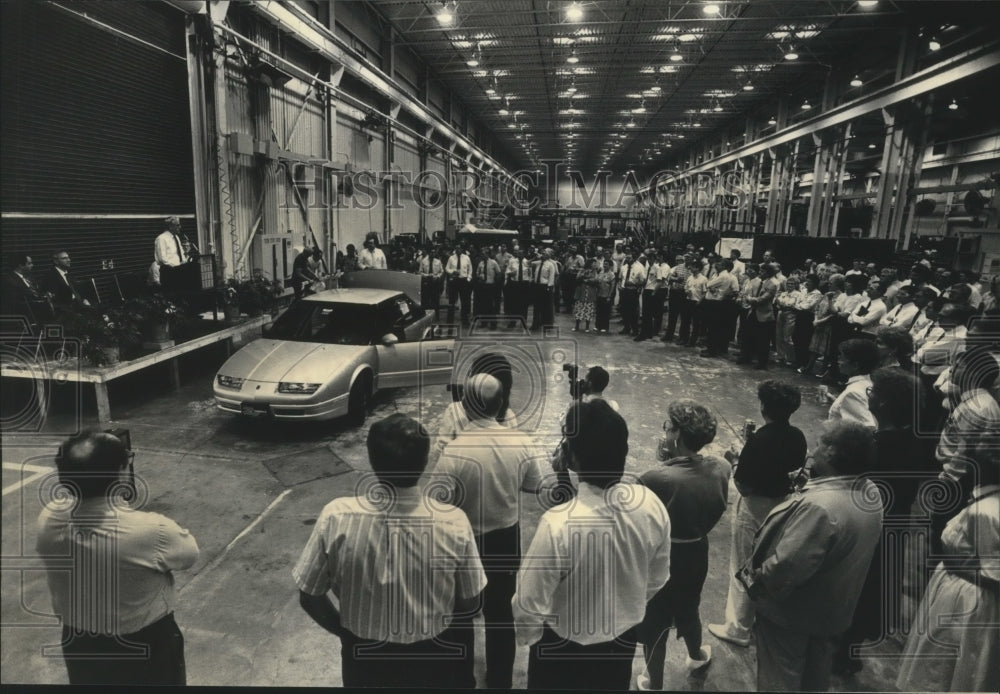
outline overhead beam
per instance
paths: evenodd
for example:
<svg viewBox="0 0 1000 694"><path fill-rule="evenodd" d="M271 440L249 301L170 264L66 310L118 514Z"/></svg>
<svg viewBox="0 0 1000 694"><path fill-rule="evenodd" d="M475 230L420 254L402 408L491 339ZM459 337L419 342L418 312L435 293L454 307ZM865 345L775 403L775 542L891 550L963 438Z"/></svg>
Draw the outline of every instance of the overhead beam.
<svg viewBox="0 0 1000 694"><path fill-rule="evenodd" d="M771 135L755 142L735 149L731 152L685 170L681 175L695 175L771 148L797 140L802 137L854 120L861 116L886 108L1000 65L1000 40L994 39L981 46L936 64L890 85L787 128L780 129Z"/></svg>

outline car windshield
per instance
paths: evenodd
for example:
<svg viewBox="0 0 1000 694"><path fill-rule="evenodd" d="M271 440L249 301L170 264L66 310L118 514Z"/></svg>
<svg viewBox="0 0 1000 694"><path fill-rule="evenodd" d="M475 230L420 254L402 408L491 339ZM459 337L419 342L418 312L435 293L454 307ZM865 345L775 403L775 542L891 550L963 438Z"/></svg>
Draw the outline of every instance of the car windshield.
<svg viewBox="0 0 1000 694"><path fill-rule="evenodd" d="M297 301L276 319L266 334L266 338L292 341L350 345L368 345L372 344L376 326L374 306L347 303L308 301Z"/></svg>

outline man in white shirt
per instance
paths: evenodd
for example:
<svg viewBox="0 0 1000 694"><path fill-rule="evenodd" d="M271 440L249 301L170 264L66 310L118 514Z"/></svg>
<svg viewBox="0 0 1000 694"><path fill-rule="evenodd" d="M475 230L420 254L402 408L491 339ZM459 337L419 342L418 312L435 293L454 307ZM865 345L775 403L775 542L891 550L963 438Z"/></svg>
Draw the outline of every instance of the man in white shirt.
<svg viewBox="0 0 1000 694"><path fill-rule="evenodd" d="M118 495L129 478L131 455L120 439L108 433L84 432L65 441L55 459L60 482L68 498L59 499L54 494L39 516L36 550L45 567L54 615L62 621L62 649L71 685L163 685L182 686L186 685L183 637L173 616L176 600L174 572L191 568L199 556L198 544L190 533L165 516L131 507Z"/></svg>
<svg viewBox="0 0 1000 694"><path fill-rule="evenodd" d="M878 325L897 327L909 332L920 314L920 309L914 302L913 290L911 286L899 287L896 294L897 304L883 316Z"/></svg>
<svg viewBox="0 0 1000 694"><path fill-rule="evenodd" d="M422 249L418 261L418 270L422 279L421 294L422 302L425 308L434 310L437 317L440 306L440 297L443 289L444 267L440 259L430 249Z"/></svg>
<svg viewBox="0 0 1000 694"><path fill-rule="evenodd" d="M639 293L646 283L647 271L642 263L633 259L632 251L628 250L625 255L620 273L619 289L620 293L620 311L624 325L619 334L639 336Z"/></svg>
<svg viewBox="0 0 1000 694"><path fill-rule="evenodd" d="M367 270L371 269L382 270L387 270L387 263L386 258L382 250L376 247L374 238L369 238L364 242L364 247L359 254L359 266L361 270Z"/></svg>
<svg viewBox="0 0 1000 694"><path fill-rule="evenodd" d="M865 291L868 298L868 302L863 302L847 317L848 326L854 326L864 334L868 334L874 339L874 332L880 321L887 312L886 306L882 298L883 292L881 286L877 281L872 281Z"/></svg>
<svg viewBox="0 0 1000 694"><path fill-rule="evenodd" d="M877 423L868 406L869 398L868 392L872 384L870 373L878 366L880 359L878 348L874 342L868 339L856 338L844 341L838 348L838 367L841 374L848 377L847 384L844 389L834 400L829 410L828 420L848 420L857 422L873 429L877 428Z"/></svg>
<svg viewBox="0 0 1000 694"><path fill-rule="evenodd" d="M739 292L739 282L731 270L733 263L729 259L716 262L717 272L706 284L705 300L702 305L703 315L707 327L706 349L701 352L702 357L724 357L728 351L728 345L733 329L732 323L735 317L735 298Z"/></svg>
<svg viewBox="0 0 1000 694"><path fill-rule="evenodd" d="M530 293L532 273L530 261L524 257L524 250L517 248L505 267L506 271L506 280L504 292L505 312L507 316L521 316L527 325L528 309L530 302ZM509 323L509 327L513 327L513 323Z"/></svg>
<svg viewBox="0 0 1000 694"><path fill-rule="evenodd" d="M641 331L634 341L641 341L652 338L654 334L658 334L659 330L662 326L663 306L666 293L666 281L670 271L670 267L664 260L663 251L654 251L652 255L647 256L649 260L646 281L642 293L641 322Z"/></svg>
<svg viewBox="0 0 1000 694"><path fill-rule="evenodd" d="M487 251L481 254L476 263L473 277L474 301L475 305L474 316L495 316L499 314L499 305L501 281L501 271L493 254ZM495 319L489 322L490 327L496 327Z"/></svg>
<svg viewBox="0 0 1000 694"><path fill-rule="evenodd" d="M881 285L884 289L884 297L887 307L892 308L898 303L897 294L899 289L902 285L902 281L898 279L896 268L887 267L880 270L880 281Z"/></svg>
<svg viewBox="0 0 1000 694"><path fill-rule="evenodd" d="M646 604L669 579L670 519L660 499L643 486L621 482L628 448L628 429L624 420L604 400L573 404L564 422L570 468L578 474L580 483L576 498L548 510L542 517L519 571L513 606L518 645L530 645L527 689L628 690L630 683L638 627L644 616Z"/></svg>
<svg viewBox="0 0 1000 694"><path fill-rule="evenodd" d="M921 374L932 383L948 367L953 365L958 354L964 350L968 330L965 325L971 310L967 306L948 303L943 306L937 316L937 331L929 331L914 355L913 362L919 365Z"/></svg>
<svg viewBox="0 0 1000 694"><path fill-rule="evenodd" d="M533 282L535 300L534 305L533 320L531 329L535 330L554 324L555 304L555 288L558 277L558 271L552 248L545 248L541 252L536 265L533 266L534 277Z"/></svg>
<svg viewBox="0 0 1000 694"><path fill-rule="evenodd" d="M520 491L536 494L544 507L553 506L557 479L547 464L544 468L529 436L496 422L504 402L503 386L490 374L477 374L469 380L470 423L456 438L446 445L433 473L435 486L445 491L444 497L464 511L469 519L487 579L482 608L485 624L486 668L486 687L510 689L512 685L515 645L511 599L514 595L516 574L520 564L521 550L519 519L521 515Z"/></svg>
<svg viewBox="0 0 1000 694"><path fill-rule="evenodd" d="M166 290L175 289L177 282L175 269L181 266L189 260L184 250L180 234L181 228L179 217L172 216L165 219L166 229L157 236L154 245L154 251L155 261L160 265L160 283Z"/></svg>
<svg viewBox="0 0 1000 694"><path fill-rule="evenodd" d="M475 688L472 672L473 642L466 620L476 613L486 581L468 517L454 505L426 498L421 485L431 443L425 428L413 419L399 412L373 424L366 440L373 475L363 481L372 493L336 498L324 507L292 573L300 592L300 605L318 625L341 639L343 687ZM331 591L339 601L336 607L330 598Z"/></svg>
<svg viewBox="0 0 1000 694"><path fill-rule="evenodd" d="M730 252L730 259L733 265L732 273L737 279L739 281L745 273L745 263L740 260L741 256L740 250L733 248Z"/></svg>
<svg viewBox="0 0 1000 694"><path fill-rule="evenodd" d="M463 325L468 326L471 309L471 292L472 262L463 246L456 246L453 252L448 258L445 269L448 280L448 321L453 324L455 317L456 301L461 300L461 319Z"/></svg>
<svg viewBox="0 0 1000 694"><path fill-rule="evenodd" d="M701 305L706 295L707 289L707 280L702 273L702 263L698 258L687 264L690 272L685 284L685 310L681 317L681 322L678 345L695 346L702 330L703 320Z"/></svg>

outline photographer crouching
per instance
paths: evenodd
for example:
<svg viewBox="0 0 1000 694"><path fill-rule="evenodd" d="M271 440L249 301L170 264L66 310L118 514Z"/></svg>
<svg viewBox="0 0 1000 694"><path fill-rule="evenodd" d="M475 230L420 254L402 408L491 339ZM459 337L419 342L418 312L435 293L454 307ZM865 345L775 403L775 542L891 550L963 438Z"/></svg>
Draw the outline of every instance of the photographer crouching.
<svg viewBox="0 0 1000 694"><path fill-rule="evenodd" d="M614 411L618 412L620 408L617 402L604 397L604 391L610 383L609 373L603 368L599 366L594 366L589 369L583 379L579 378L579 367L575 364L563 364L563 371L567 373L570 381L569 387L571 397L582 402L589 402L595 400L604 400Z"/></svg>

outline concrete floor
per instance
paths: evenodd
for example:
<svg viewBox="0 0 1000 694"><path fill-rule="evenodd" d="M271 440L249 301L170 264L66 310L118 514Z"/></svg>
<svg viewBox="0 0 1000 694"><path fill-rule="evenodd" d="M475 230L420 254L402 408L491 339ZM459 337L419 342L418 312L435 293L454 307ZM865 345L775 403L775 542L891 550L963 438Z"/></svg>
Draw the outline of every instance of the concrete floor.
<svg viewBox="0 0 1000 694"><path fill-rule="evenodd" d="M321 508L334 497L352 494L368 468L364 443L368 425L355 429L343 422L297 426L276 426L238 420L213 408L211 377L224 355L209 351L183 365L185 384L179 392L166 395L166 374L152 373L122 383L110 393L117 425L131 429L137 475L148 488L148 509L164 513L192 531L202 550L196 566L176 576L178 596L177 620L185 635L189 685L340 686L339 642L311 622L300 609L290 571ZM547 356L545 375L532 379L528 370L515 376L515 396L545 401L529 418L541 445L553 446L570 396L557 361L577 359L582 366L601 364L612 374L607 396L618 401L630 429L629 472L639 474L656 466L655 449L668 400L689 396L709 406L719 418L719 433L707 452L719 454L733 443L746 417L757 418L756 383L766 375L656 341L637 343L626 337L569 332L570 318L557 315L559 334L542 345L560 345L563 355ZM53 617L44 577L34 556L35 524L61 431L73 427L77 406L65 404L38 435L6 435L3 440L2 565L0 592L3 683L66 683L62 659L43 655L43 646L59 643L59 629ZM702 675L683 676L684 645L673 640L668 647L666 690L753 691L755 679L754 648L738 649L715 639L705 630L705 643L714 647L713 663ZM422 417L432 434L451 395L439 387L388 391L377 395L369 422L397 411ZM702 596L702 622L722 622L728 576L731 509L711 534L710 571ZM834 680L837 691L893 691L899 643L880 644L862 672L848 680ZM818 383L784 370L766 373L801 384L804 403L793 419L812 444L825 413L815 397ZM521 525L526 547L540 514L528 503ZM515 667L514 687L525 687L527 649L520 649ZM97 417L85 392L82 420L94 426ZM483 681L481 632L479 633L477 679ZM633 669L641 671L640 656Z"/></svg>

